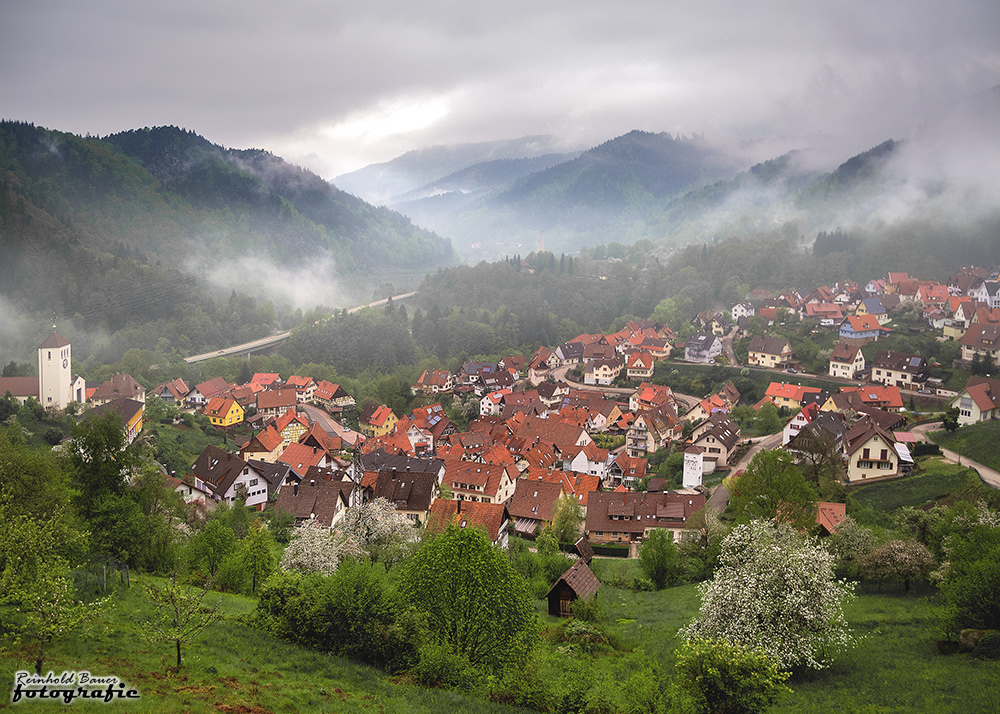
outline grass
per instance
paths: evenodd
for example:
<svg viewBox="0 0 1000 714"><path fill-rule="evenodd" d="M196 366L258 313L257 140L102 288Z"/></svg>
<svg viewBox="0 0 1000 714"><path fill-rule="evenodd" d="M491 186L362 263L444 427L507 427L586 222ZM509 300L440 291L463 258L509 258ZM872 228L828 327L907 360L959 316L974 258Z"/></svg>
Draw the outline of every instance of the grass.
<svg viewBox="0 0 1000 714"><path fill-rule="evenodd" d="M794 693L785 697L773 711L778 712L810 714L819 711L863 712L885 714L911 712L1000 712L1000 662L979 661L966 654L945 656L938 653L934 639L943 638L936 628L934 603L925 596L897 594L863 594L847 606L846 615L860 640L852 650L836 659L831 668L813 673L796 673L788 682Z"/></svg>
<svg viewBox="0 0 1000 714"><path fill-rule="evenodd" d="M944 447L995 470L1000 470L1000 421L993 421L962 427L950 434L945 431L933 432L929 435L932 440Z"/></svg>
<svg viewBox="0 0 1000 714"><path fill-rule="evenodd" d="M445 690L425 689L391 677L379 670L284 642L232 619L255 608L254 599L210 593L207 600L222 609L228 618L215 623L183 648L183 665L179 673L173 670L174 649L171 644L151 645L139 638L129 621L149 609L139 587L133 588L116 596L111 605L76 634L53 642L44 666L45 671L88 670L95 676L115 675L141 692L139 702L113 703L100 711L159 712L233 712L261 714L268 712L413 712L417 714L460 711L487 714L511 714L526 710L462 696ZM30 669L34 658L27 649L15 647L5 638L0 636L0 687L4 687L4 703L15 671ZM33 712L66 711L65 706L34 701L26 706ZM73 706L91 708L91 704L78 702Z"/></svg>
<svg viewBox="0 0 1000 714"><path fill-rule="evenodd" d="M853 495L861 505L871 507L877 510L888 511L907 506L918 506L938 501L957 491L961 491L968 485L970 478L974 473L971 469L946 462L938 458L932 458L921 461L921 472L904 478L868 485L853 491Z"/></svg>

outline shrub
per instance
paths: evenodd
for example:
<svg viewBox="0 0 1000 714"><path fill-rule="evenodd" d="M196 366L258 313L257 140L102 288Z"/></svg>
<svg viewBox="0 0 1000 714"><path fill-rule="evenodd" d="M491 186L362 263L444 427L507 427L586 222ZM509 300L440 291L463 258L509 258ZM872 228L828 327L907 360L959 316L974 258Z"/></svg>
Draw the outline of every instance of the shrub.
<svg viewBox="0 0 1000 714"><path fill-rule="evenodd" d="M681 705L683 711L699 714L752 714L767 710L782 693L791 691L784 684L790 673L780 671L776 661L762 652L722 641L694 640L683 644L677 654L677 677L674 684L676 703Z"/></svg>
<svg viewBox="0 0 1000 714"><path fill-rule="evenodd" d="M979 642L973 650L972 656L978 659L989 660L1000 660L1000 632L994 631L986 634Z"/></svg>

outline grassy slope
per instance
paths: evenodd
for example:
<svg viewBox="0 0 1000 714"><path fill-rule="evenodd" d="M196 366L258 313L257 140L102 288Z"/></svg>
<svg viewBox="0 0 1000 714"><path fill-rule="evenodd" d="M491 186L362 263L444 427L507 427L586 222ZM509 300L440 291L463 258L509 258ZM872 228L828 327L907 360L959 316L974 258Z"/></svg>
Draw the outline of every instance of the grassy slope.
<svg viewBox="0 0 1000 714"><path fill-rule="evenodd" d="M430 690L392 680L379 670L283 642L230 619L215 623L186 647L180 675L167 670L173 665L173 644L150 645L138 637L128 620L147 609L139 587L134 587L115 601L105 614L86 624L77 636L54 642L44 668L56 671L87 669L94 675L115 675L140 691L141 699L127 706L128 712L331 712L475 712L499 714L525 711L437 690ZM8 639L0 637L0 684L5 702L14 670L29 669L34 658L28 651L12 648ZM256 604L249 598L209 594L212 604L218 603L229 617L251 611ZM32 712L67 711L62 705L32 701L28 706ZM123 704L112 704L102 712L126 709ZM73 706L91 708L92 704L77 703Z"/></svg>
<svg viewBox="0 0 1000 714"><path fill-rule="evenodd" d="M906 478L873 484L852 491L859 503L884 511L889 511L906 506L918 506L939 500L954 492L962 491L967 485L972 471L966 467L944 462L939 458L920 460L921 473Z"/></svg>
<svg viewBox="0 0 1000 714"><path fill-rule="evenodd" d="M951 434L944 431L930 433L930 438L937 443L946 448L957 452L992 469L1000 469L1000 421L990 421L979 424L963 427Z"/></svg>

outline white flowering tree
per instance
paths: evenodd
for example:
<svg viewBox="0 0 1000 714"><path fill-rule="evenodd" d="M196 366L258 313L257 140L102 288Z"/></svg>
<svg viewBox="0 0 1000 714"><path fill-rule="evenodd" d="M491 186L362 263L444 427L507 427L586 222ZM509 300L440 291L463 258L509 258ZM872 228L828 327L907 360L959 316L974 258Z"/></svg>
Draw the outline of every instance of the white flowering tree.
<svg viewBox="0 0 1000 714"><path fill-rule="evenodd" d="M367 553L372 562L381 562L387 570L396 562L404 557L415 548L419 534L413 523L404 515L396 511L395 506L384 498L376 498L348 511L344 518L337 527L337 531L357 543L358 547Z"/></svg>
<svg viewBox="0 0 1000 714"><path fill-rule="evenodd" d="M362 553L354 541L313 522L296 529L281 558L280 567L284 570L293 570L308 574L333 575L343 558L358 556Z"/></svg>
<svg viewBox="0 0 1000 714"><path fill-rule="evenodd" d="M738 527L723 541L719 567L712 580L699 586L702 602L699 616L679 632L683 638L722 640L738 646L761 651L773 658L783 670L800 665L818 669L827 666L834 652L854 643L843 613L843 605L853 594L852 586L835 578L833 571L834 557L813 539L807 539L787 525L773 521L753 521Z"/></svg>
<svg viewBox="0 0 1000 714"><path fill-rule="evenodd" d="M891 581L903 581L905 590L909 591L911 581L925 579L934 564L934 559L930 550L923 544L911 539L895 539L876 547L859 560L859 569L863 577L870 580Z"/></svg>

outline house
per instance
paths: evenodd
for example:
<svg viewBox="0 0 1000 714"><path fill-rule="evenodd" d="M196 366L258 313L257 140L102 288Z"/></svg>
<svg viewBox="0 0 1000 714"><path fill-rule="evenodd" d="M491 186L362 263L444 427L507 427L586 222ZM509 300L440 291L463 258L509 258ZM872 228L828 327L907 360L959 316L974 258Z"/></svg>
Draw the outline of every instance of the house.
<svg viewBox="0 0 1000 714"><path fill-rule="evenodd" d="M335 414L340 412L345 408L350 407L355 405L355 401L340 385L323 380L318 383L314 392L313 399L314 403L330 412Z"/></svg>
<svg viewBox="0 0 1000 714"><path fill-rule="evenodd" d="M629 410L633 412L649 409L670 407L676 409L676 404L670 387L643 382L629 398Z"/></svg>
<svg viewBox="0 0 1000 714"><path fill-rule="evenodd" d="M454 378L452 374L445 370L441 370L427 369L421 374L416 383L411 386L411 390L414 395L432 395L442 393L448 393L452 391L454 387Z"/></svg>
<svg viewBox="0 0 1000 714"><path fill-rule="evenodd" d="M842 503L820 502L816 502L816 522L820 537L828 536L835 533L837 529L847 518L846 511L846 504Z"/></svg>
<svg viewBox="0 0 1000 714"><path fill-rule="evenodd" d="M558 358L550 348L542 346L538 349L528 364L528 380L533 385L537 385L544 381L552 369L558 365Z"/></svg>
<svg viewBox="0 0 1000 714"><path fill-rule="evenodd" d="M207 490L215 501L224 501L230 504L240 499L249 507L263 508L268 499L269 491L268 484L259 471L241 458L215 446L207 446L192 467L195 487Z"/></svg>
<svg viewBox="0 0 1000 714"><path fill-rule="evenodd" d="M970 364L974 361L979 361L992 367L1000 366L1000 325L994 324L972 323L961 340L962 349L961 358L966 364Z"/></svg>
<svg viewBox="0 0 1000 714"><path fill-rule="evenodd" d="M899 475L899 466L900 458L895 447L896 441L890 432L883 429L869 419L861 419L844 437L844 453L847 460L847 482L851 484L866 480L890 478Z"/></svg>
<svg viewBox="0 0 1000 714"><path fill-rule="evenodd" d="M851 387L841 388L841 394L848 393L856 393L860 400L861 408L876 408L891 412L901 412L903 408L902 394L897 386L867 385L863 388ZM824 411L837 410L833 403L835 395L831 395L830 399L820 408Z"/></svg>
<svg viewBox="0 0 1000 714"><path fill-rule="evenodd" d="M331 462L328 454L325 450L297 443L290 443L283 451L276 462L286 464L290 467L292 472L300 479L305 477L306 473L311 466L328 467Z"/></svg>
<svg viewBox="0 0 1000 714"><path fill-rule="evenodd" d="M783 338L754 335L750 341L748 363L752 365L768 368L782 369L794 364L795 356L788 341Z"/></svg>
<svg viewBox="0 0 1000 714"><path fill-rule="evenodd" d="M723 468L727 466L740 437L740 431L737 423L723 413L716 413L703 423L695 427L692 433L692 445L701 447L704 451L704 457L705 461L715 462L715 466Z"/></svg>
<svg viewBox="0 0 1000 714"><path fill-rule="evenodd" d="M670 407L660 408L648 409L636 413L635 417L626 434L626 452L633 457L640 457L653 453L680 436L684 427Z"/></svg>
<svg viewBox="0 0 1000 714"><path fill-rule="evenodd" d="M572 617L572 603L577 600L588 602L595 596L600 587L600 582L589 568L586 561L580 558L554 584L547 595L549 615L557 617Z"/></svg>
<svg viewBox="0 0 1000 714"><path fill-rule="evenodd" d="M1000 418L1000 380L977 376L971 376L963 390L951 402L949 406L959 408L958 423L963 426Z"/></svg>
<svg viewBox="0 0 1000 714"><path fill-rule="evenodd" d="M811 403L798 411L785 425L782 432L782 446L786 446L800 431L804 427L813 421L813 420L820 411L818 404Z"/></svg>
<svg viewBox="0 0 1000 714"><path fill-rule="evenodd" d="M584 379L584 384L591 385L609 386L617 379L624 367L623 361L619 358L611 358L609 359L594 359L587 362L585 366Z"/></svg>
<svg viewBox="0 0 1000 714"><path fill-rule="evenodd" d="M121 419L122 429L126 445L132 443L142 429L145 404L136 400L124 398L119 398L109 402L105 402L98 406L91 409L85 414L85 418L102 417L109 411L117 413Z"/></svg>
<svg viewBox="0 0 1000 714"><path fill-rule="evenodd" d="M342 520L350 504L350 495L355 485L352 481L335 481L322 478L311 478L301 482L297 482L281 489L278 493L274 508L276 513L283 512L292 514L297 525L304 525L308 523L314 523L326 528L333 528Z"/></svg>
<svg viewBox="0 0 1000 714"><path fill-rule="evenodd" d="M557 347L555 351L555 356L560 366L579 364L583 362L585 345L581 342L567 342Z"/></svg>
<svg viewBox="0 0 1000 714"><path fill-rule="evenodd" d="M625 450L621 450L612 458L605 471L605 483L612 488L621 485L632 488L645 477L647 470L647 461L645 458L629 456Z"/></svg>
<svg viewBox="0 0 1000 714"><path fill-rule="evenodd" d="M476 502L501 503L508 501L513 494L518 474L515 466L503 464L497 465L460 461L446 464L445 477L456 499Z"/></svg>
<svg viewBox="0 0 1000 714"><path fill-rule="evenodd" d="M366 492L366 500L383 498L393 504L397 512L401 513L416 525L426 523L431 506L436 496L438 485L437 474L433 472L398 471L390 469L381 469L378 474L370 495Z"/></svg>
<svg viewBox="0 0 1000 714"><path fill-rule="evenodd" d="M708 364L713 362L723 351L722 343L716 335L709 333L697 333L688 338L685 342L685 355L684 359L689 362L702 363Z"/></svg>
<svg viewBox="0 0 1000 714"><path fill-rule="evenodd" d="M879 324L884 326L890 322L890 317L888 309L884 305L881 297L871 297L863 300L859 304L855 314L858 316L873 316Z"/></svg>
<svg viewBox="0 0 1000 714"><path fill-rule="evenodd" d="M98 406L119 399L130 399L144 404L147 390L130 375L122 373L118 373L100 385L88 401L93 405Z"/></svg>
<svg viewBox="0 0 1000 714"><path fill-rule="evenodd" d="M735 324L737 322L742 318L752 317L757 313L752 303L748 302L743 302L737 304L732 307L730 312L732 320Z"/></svg>
<svg viewBox="0 0 1000 714"><path fill-rule="evenodd" d="M293 389L277 389L258 392L256 396L256 403L257 413L265 417L280 417L288 411L295 411L298 401L297 391Z"/></svg>
<svg viewBox="0 0 1000 714"><path fill-rule="evenodd" d="M717 412L728 413L732 407L723 395L717 393L705 398L689 411L685 416L686 421L698 422L702 421Z"/></svg>
<svg viewBox="0 0 1000 714"><path fill-rule="evenodd" d="M248 461L253 459L271 463L276 462L283 449L286 445L278 431L272 425L268 425L240 447L240 457Z"/></svg>
<svg viewBox="0 0 1000 714"><path fill-rule="evenodd" d="M359 418L359 429L368 438L384 436L393 431L399 420L392 410L387 406L373 403L364 409Z"/></svg>
<svg viewBox="0 0 1000 714"><path fill-rule="evenodd" d="M202 411L202 414L208 417L213 426L225 428L231 426L242 423L244 418L244 409L234 400L230 398L216 397L212 397Z"/></svg>
<svg viewBox="0 0 1000 714"><path fill-rule="evenodd" d="M877 340L891 332L891 329L879 323L878 319L872 315L854 315L846 318L840 327L840 339L846 341L862 344Z"/></svg>
<svg viewBox="0 0 1000 714"><path fill-rule="evenodd" d="M569 471L597 476L599 480L604 480L608 458L608 450L599 447L592 442L582 447L571 447L564 451L562 469Z"/></svg>
<svg viewBox="0 0 1000 714"><path fill-rule="evenodd" d="M795 384L791 384L780 382L771 382L768 387L765 396L776 406L780 408L784 407L791 410L798 410L803 404L808 394L820 394L822 390L816 387L808 387Z"/></svg>
<svg viewBox="0 0 1000 714"><path fill-rule="evenodd" d="M665 528L672 532L676 540L680 540L687 519L705 506L706 500L705 494L689 488L681 491L659 492L595 492L590 494L584 528L591 543L628 543L641 541L648 532L655 528Z"/></svg>
<svg viewBox="0 0 1000 714"><path fill-rule="evenodd" d="M182 406L190 390L183 379L178 378L170 382L160 383L155 386L152 393L156 395L162 401L167 404L172 404L179 407Z"/></svg>
<svg viewBox="0 0 1000 714"><path fill-rule="evenodd" d="M317 384L312 378L295 375L291 375L284 383L284 387L295 389L297 396L298 404L310 403L313 401Z"/></svg>
<svg viewBox="0 0 1000 714"><path fill-rule="evenodd" d="M479 400L479 412L480 416L499 416L504 398L513 391L509 388L503 389L488 393Z"/></svg>
<svg viewBox="0 0 1000 714"><path fill-rule="evenodd" d="M274 420L273 425L281 437L285 448L292 443L298 442L301 438L310 428L310 423L307 416L295 410L289 410Z"/></svg>
<svg viewBox="0 0 1000 714"><path fill-rule="evenodd" d="M626 372L628 380L636 380L640 381L652 378L654 370L654 363L652 355L648 352L644 351L637 351L630 354L626 363Z"/></svg>
<svg viewBox="0 0 1000 714"><path fill-rule="evenodd" d="M279 388L282 384L282 383L279 373L255 373L251 379L250 384L261 386L264 390Z"/></svg>
<svg viewBox="0 0 1000 714"><path fill-rule="evenodd" d="M563 491L560 483L526 479L518 479L516 483L514 493L506 507L513 521L516 533L521 536L533 539L542 527L552 522L556 503Z"/></svg>
<svg viewBox="0 0 1000 714"><path fill-rule="evenodd" d="M872 362L871 369L871 381L904 389L915 390L923 388L928 376L928 368L924 358L918 355L900 352L882 350L877 352Z"/></svg>
<svg viewBox="0 0 1000 714"><path fill-rule="evenodd" d="M865 358L860 345L846 342L836 342L830 355L829 376L851 380L857 379L860 373L865 370Z"/></svg>
<svg viewBox="0 0 1000 714"><path fill-rule="evenodd" d="M993 280L987 280L982 283L971 295L974 299L985 304L991 308L1000 308L1000 282Z"/></svg>
<svg viewBox="0 0 1000 714"><path fill-rule="evenodd" d="M510 517L506 507L502 504L463 501L459 500L436 499L432 505L428 519L427 529L429 533L441 533L453 524L461 528L476 527L483 529L493 545L506 549L508 544L508 527Z"/></svg>

